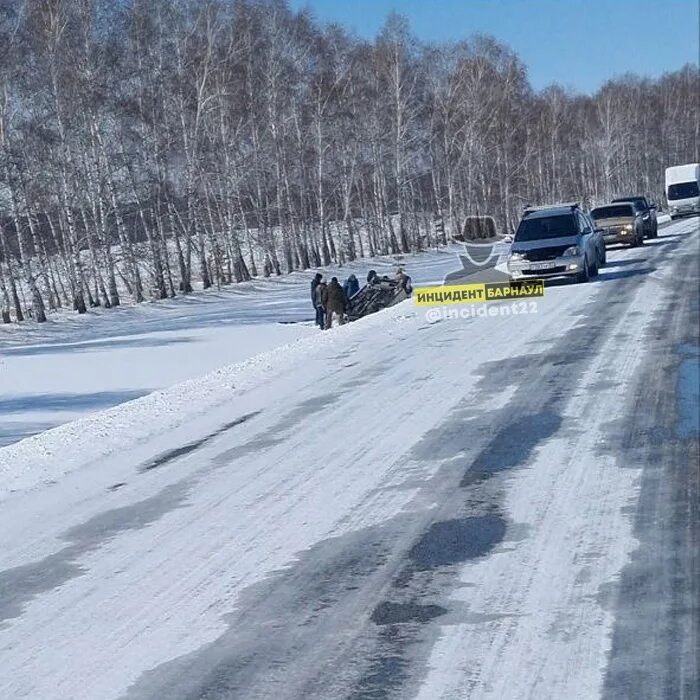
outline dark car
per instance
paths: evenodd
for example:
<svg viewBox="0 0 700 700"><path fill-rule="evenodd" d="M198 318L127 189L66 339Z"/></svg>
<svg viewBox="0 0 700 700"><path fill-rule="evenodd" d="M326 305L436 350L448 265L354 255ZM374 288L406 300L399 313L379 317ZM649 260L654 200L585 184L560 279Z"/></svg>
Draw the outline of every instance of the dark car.
<svg viewBox="0 0 700 700"><path fill-rule="evenodd" d="M656 238L658 234L657 209L656 204L649 202L645 196L636 195L632 196L616 198L611 201L614 203L630 202L634 206L637 212L641 213L642 217L642 225L645 238Z"/></svg>
<svg viewBox="0 0 700 700"><path fill-rule="evenodd" d="M529 277L572 277L584 283L597 274L606 261L605 245L601 233L597 230L590 217L579 208L577 203L530 208L526 209L516 232L508 261L508 272L514 280Z"/></svg>
<svg viewBox="0 0 700 700"><path fill-rule="evenodd" d="M361 289L348 301L347 312L348 320L353 321L399 303L410 297L412 292L411 278L402 273L393 279L385 276L380 277L372 270L368 276L368 283Z"/></svg>

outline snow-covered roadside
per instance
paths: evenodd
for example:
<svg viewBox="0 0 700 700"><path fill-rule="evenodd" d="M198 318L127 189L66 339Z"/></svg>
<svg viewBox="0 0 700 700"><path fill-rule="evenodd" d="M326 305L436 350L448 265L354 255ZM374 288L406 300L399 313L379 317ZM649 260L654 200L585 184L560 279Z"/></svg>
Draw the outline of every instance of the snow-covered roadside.
<svg viewBox="0 0 700 700"><path fill-rule="evenodd" d="M116 336L103 340L91 340L55 345L41 345L8 349L0 359L0 384L2 388L0 399L0 447L93 412L125 402L224 366L242 361L316 332L310 324L254 324L250 325L222 325L211 329L193 328L181 331L162 331L133 336Z"/></svg>
<svg viewBox="0 0 700 700"><path fill-rule="evenodd" d="M234 364L222 367L203 376L189 380L59 426L0 449L0 502L14 491L26 490L57 479L117 450L123 450L148 437L160 434L197 416L210 412L219 405L231 400L233 394L239 395L263 384L272 382L275 377L311 361L315 353L326 354L332 346L342 347L367 331L368 327L378 328L401 319L417 316L409 300L383 313L325 333L316 332Z"/></svg>
<svg viewBox="0 0 700 700"><path fill-rule="evenodd" d="M229 364L236 363L317 332L313 326L308 287L313 271L309 271L267 279L258 279L222 290L210 290L171 300L109 310L96 309L81 317L69 311L53 315L46 324L25 323L19 326L0 326L0 447L83 416L202 375ZM446 273L458 269L457 247L402 257L389 256L359 261L341 269L332 267L324 270L327 276L337 275L341 280L353 271L362 280L370 267L389 275L400 260L417 283L440 282Z"/></svg>

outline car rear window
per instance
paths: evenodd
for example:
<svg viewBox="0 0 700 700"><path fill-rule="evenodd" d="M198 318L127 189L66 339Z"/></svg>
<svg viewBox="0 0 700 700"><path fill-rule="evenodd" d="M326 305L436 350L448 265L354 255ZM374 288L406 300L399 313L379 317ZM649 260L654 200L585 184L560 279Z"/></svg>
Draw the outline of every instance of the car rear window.
<svg viewBox="0 0 700 700"><path fill-rule="evenodd" d="M569 214L565 214L547 217L545 216L521 220L514 240L518 242L539 240L556 238L574 236L578 233L575 220L573 216Z"/></svg>
<svg viewBox="0 0 700 700"><path fill-rule="evenodd" d="M620 199L615 199L611 201L614 203L630 203L634 205L637 209L641 210L645 210L645 202L643 198L622 198Z"/></svg>
<svg viewBox="0 0 700 700"><path fill-rule="evenodd" d="M620 205L600 207L592 210L591 215L595 220L609 218L633 216L634 214L633 206L629 203L624 205Z"/></svg>

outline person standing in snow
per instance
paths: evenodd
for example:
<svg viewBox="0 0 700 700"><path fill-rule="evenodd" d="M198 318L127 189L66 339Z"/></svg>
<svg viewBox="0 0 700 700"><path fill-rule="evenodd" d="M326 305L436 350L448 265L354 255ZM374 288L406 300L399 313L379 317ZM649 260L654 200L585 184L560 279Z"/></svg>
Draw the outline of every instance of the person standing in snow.
<svg viewBox="0 0 700 700"><path fill-rule="evenodd" d="M324 305L326 313L326 321L325 328L329 330L332 326L334 313L338 315L340 325L343 325L345 321L345 313L347 305L347 298L344 291L337 278L333 277L324 292Z"/></svg>
<svg viewBox="0 0 700 700"><path fill-rule="evenodd" d="M359 282L354 274L350 274L343 286L343 289L345 293L347 300L350 300L359 290Z"/></svg>
<svg viewBox="0 0 700 700"><path fill-rule="evenodd" d="M319 285L322 284L323 277L321 273L317 273L311 281L311 299L315 312L315 322L322 330L325 325L325 313L320 298L321 295L317 293Z"/></svg>
<svg viewBox="0 0 700 700"><path fill-rule="evenodd" d="M410 297L412 290L412 284L411 279L408 275L407 276L400 265L397 269L395 279L400 288L403 289Z"/></svg>
<svg viewBox="0 0 700 700"><path fill-rule="evenodd" d="M326 327L326 314L327 286L325 281L321 280L316 287L315 292L316 313L317 323L323 331Z"/></svg>

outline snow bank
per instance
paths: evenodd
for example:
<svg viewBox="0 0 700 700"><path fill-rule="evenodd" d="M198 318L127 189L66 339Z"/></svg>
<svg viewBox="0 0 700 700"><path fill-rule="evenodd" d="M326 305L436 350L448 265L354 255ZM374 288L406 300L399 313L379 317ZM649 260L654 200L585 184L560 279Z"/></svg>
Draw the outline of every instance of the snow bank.
<svg viewBox="0 0 700 700"><path fill-rule="evenodd" d="M313 270L265 279L257 279L220 290L199 291L185 297L111 309L95 309L82 316L66 311L52 315L46 324L26 323L0 328L0 447L81 417L203 375L215 369L247 359L307 335L316 335L308 291ZM402 262L417 284L441 281L446 273L460 268L456 247L406 256L391 256L357 261L343 268L329 267L323 272L343 278L353 272L362 280L371 266L381 274L391 274L396 262Z"/></svg>
<svg viewBox="0 0 700 700"><path fill-rule="evenodd" d="M299 339L238 363L220 368L200 378L192 379L46 431L0 449L0 502L13 492L30 489L58 479L118 450L124 450L148 438L165 432L232 399L255 387L268 382L289 369L308 363L315 354L326 354L334 346L345 347L348 342L389 323L417 316L410 300L388 310L345 326Z"/></svg>
<svg viewBox="0 0 700 700"><path fill-rule="evenodd" d="M23 438L64 423L207 373L220 367L242 361L315 332L313 326L302 324L223 324L208 328L194 328L111 337L104 339L11 348L0 354L0 447L14 443Z"/></svg>

